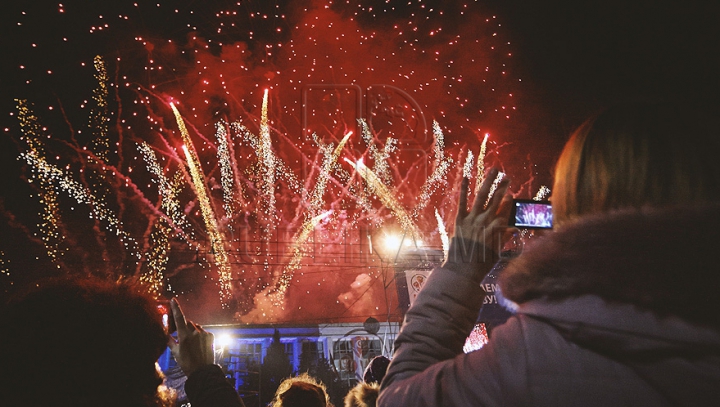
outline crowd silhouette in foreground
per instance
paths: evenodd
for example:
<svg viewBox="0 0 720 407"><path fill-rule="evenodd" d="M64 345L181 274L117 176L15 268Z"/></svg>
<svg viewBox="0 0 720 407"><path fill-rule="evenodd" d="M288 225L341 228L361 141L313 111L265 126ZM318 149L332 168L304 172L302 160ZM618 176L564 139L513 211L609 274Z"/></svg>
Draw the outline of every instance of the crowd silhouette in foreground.
<svg viewBox="0 0 720 407"><path fill-rule="evenodd" d="M614 106L588 119L569 139L557 164L552 200L556 229L537 239L504 269L499 281L503 296L514 303L516 312L506 323L494 329L487 346L464 355L462 347L475 322L483 300L477 286L494 265L506 234L510 206L509 179L502 180L493 194L489 192L499 170L491 168L470 209L467 205L468 179L462 181L454 234L445 264L433 271L408 313L395 343L393 359L377 358L369 364L364 380L346 395L345 407L519 405L536 406L683 406L720 405L720 298L716 294L720 281L715 255L720 227L720 110L705 105L636 103ZM214 360L213 335L186 318L176 300L170 302L177 338L168 335L152 298L132 284L82 279L46 281L2 304L3 333L0 337L0 406L174 406L173 392L165 387L156 362L167 346L186 376L185 391L192 406L243 406L243 402ZM306 374L282 381L270 406L332 406L324 384Z"/></svg>

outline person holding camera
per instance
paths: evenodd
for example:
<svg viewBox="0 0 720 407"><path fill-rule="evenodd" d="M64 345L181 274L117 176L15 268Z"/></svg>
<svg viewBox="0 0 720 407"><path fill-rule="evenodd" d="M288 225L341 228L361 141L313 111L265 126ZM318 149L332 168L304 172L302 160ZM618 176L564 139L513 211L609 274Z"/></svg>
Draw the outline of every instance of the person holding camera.
<svg viewBox="0 0 720 407"><path fill-rule="evenodd" d="M646 103L615 106L589 119L573 134L562 152L556 168L552 199L555 230L535 240L499 276L502 294L517 305L517 313L493 332L488 344L476 351L463 355L462 345L473 327L484 296L478 285L497 259L502 226L508 223L507 182L501 183L485 207L496 170L490 171L469 213L466 208L467 180L463 180L454 235L445 265L433 271L409 312L395 343L395 354L383 383L377 406L607 406L611 405L656 406L720 405L720 297L716 292L720 284L716 255L720 225L720 113L716 107Z"/></svg>

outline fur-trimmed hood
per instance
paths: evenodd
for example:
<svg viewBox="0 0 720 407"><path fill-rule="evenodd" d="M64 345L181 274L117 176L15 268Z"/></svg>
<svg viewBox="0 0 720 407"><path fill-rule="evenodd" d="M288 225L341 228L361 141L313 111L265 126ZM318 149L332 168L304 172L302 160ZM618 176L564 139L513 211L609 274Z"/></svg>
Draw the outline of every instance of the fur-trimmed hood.
<svg viewBox="0 0 720 407"><path fill-rule="evenodd" d="M720 326L720 204L716 203L693 207L651 208L623 210L608 214L587 216L536 240L526 248L522 255L510 263L500 276L500 284L503 296L521 305L535 299L544 299L556 302L588 295L599 297L610 304L631 305L641 310L651 311L660 317L676 316L685 321L718 330Z"/></svg>

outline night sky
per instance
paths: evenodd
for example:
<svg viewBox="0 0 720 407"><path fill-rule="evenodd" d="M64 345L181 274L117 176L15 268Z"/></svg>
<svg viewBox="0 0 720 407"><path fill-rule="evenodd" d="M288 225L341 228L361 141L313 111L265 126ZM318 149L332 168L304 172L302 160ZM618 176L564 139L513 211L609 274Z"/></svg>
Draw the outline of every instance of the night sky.
<svg viewBox="0 0 720 407"><path fill-rule="evenodd" d="M332 253L287 274L287 261L269 260L267 247L247 247L248 257L232 264L232 296L221 300L204 220L179 147L182 143L169 103L174 102L186 121L199 156L215 213L223 214L222 167L218 161L215 123L238 121L257 137L264 90L269 89L268 115L274 153L300 181L300 190L287 181L277 181L273 214L262 213L270 204L262 199L262 166L249 139L234 138L234 180L244 186L233 215L216 216L231 251L267 222L297 238L304 219L332 210L317 226L331 244L357 240L354 250L362 252L361 231L398 227L398 217L374 194L370 199L371 210L359 210L357 186L362 183L343 159L374 161L356 118L367 118L380 149L395 140L397 149L390 154L387 183L393 195L408 212L421 205L414 217L427 245L441 246L434 208L451 232L459 174L470 150L477 157L483 137L488 134L485 166L498 165L512 178L514 194L530 199L542 184L551 186L553 164L570 132L598 108L622 101L696 99L715 102L720 94L720 7L704 1L383 1L342 2L318 1L37 1L5 4L1 15L0 138L0 262L0 287L5 294L57 273L90 273L112 278L144 274L159 233L156 222L164 217L158 182L149 171L137 145L143 141L152 147L167 177L177 172L184 185L178 199L189 226L171 225L161 296L178 295L192 306L201 322L228 321L254 311L248 321L343 321L375 316L383 319L395 312L394 293L387 302L381 284L392 282L376 259L338 263ZM44 158L103 200L128 237L119 239L110 219L87 219L94 213L53 182L45 191L20 154L29 150L20 128L15 99L28 100L41 125ZM102 55L108 71L107 138L111 145L103 161L94 148L99 126L90 118L99 111L92 91L98 87L92 58ZM355 132L340 155L315 207L310 193L322 173L321 145L337 144L348 131ZM282 311L264 320L256 297L277 283L279 273L291 280ZM421 206L422 185L437 168L432 126L435 119L444 133L445 159L450 167ZM57 196L58 236L47 238L47 207L43 193ZM287 253L291 245L279 241L274 250ZM338 237L346 231L358 231L352 239ZM53 261L52 249L62 254Z"/></svg>

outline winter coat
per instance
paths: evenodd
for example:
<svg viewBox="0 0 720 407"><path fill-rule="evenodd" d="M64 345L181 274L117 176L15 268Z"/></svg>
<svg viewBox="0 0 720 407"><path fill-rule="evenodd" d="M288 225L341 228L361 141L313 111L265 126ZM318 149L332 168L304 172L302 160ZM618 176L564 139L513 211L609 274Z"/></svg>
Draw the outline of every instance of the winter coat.
<svg viewBox="0 0 720 407"><path fill-rule="evenodd" d="M480 287L483 264L458 262L458 242L453 240L447 263L432 273L408 314L396 341L394 358L383 382L377 406L555 406L720 406L720 268L718 264L720 205L689 208L626 210L586 217L539 239L505 269L500 278L501 294L518 304L517 314L492 332L489 343L479 350L463 355L462 345L473 327L484 297Z"/></svg>
<svg viewBox="0 0 720 407"><path fill-rule="evenodd" d="M244 407L244 403L234 388L227 380L221 368L217 365L206 365L196 370L190 375L185 383L185 391L192 406L195 407Z"/></svg>

